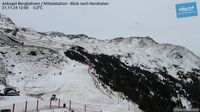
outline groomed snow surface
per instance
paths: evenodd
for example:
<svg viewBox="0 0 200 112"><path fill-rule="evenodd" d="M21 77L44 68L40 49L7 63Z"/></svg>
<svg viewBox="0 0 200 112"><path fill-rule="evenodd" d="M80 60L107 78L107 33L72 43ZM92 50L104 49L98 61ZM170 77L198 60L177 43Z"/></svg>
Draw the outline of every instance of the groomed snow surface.
<svg viewBox="0 0 200 112"><path fill-rule="evenodd" d="M43 110L39 112L72 112L67 109L51 109L49 110Z"/></svg>
<svg viewBox="0 0 200 112"><path fill-rule="evenodd" d="M61 99L61 105L62 107L65 100L66 105L69 106L69 99L72 103L72 109L74 108L78 109L82 111L84 110L84 106L86 105L88 109L86 110L89 112L100 112L101 110L104 112L130 112L128 111L140 112L136 104L131 103L126 100L122 100L117 94L113 95L110 97L104 94L96 88L92 79L88 72L88 66L79 63L66 58L63 67L59 68L54 68L52 67L50 71L45 71L41 72L42 67L31 67L27 64L22 64L14 70L16 74L20 71L23 71L23 73L12 76L7 77L8 84L16 86L21 91L20 96L0 96L0 109L7 108L12 108L13 103L15 103L15 108L17 112L23 111L25 107L25 101L28 101L28 111L34 111L36 106L36 101L38 98L40 102L39 104L39 108L48 109L49 107L49 100L52 94L56 94L57 98ZM43 112L66 112L62 109L55 110L55 111L51 109ZM38 76L37 74L43 74L42 76ZM51 105L57 105L57 102Z"/></svg>

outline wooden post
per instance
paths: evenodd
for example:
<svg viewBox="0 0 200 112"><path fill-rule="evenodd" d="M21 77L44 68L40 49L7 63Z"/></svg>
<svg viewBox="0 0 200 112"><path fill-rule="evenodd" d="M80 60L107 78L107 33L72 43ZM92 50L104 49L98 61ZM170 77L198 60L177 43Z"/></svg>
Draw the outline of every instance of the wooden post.
<svg viewBox="0 0 200 112"><path fill-rule="evenodd" d="M60 98L58 101L58 106L60 109Z"/></svg>
<svg viewBox="0 0 200 112"><path fill-rule="evenodd" d="M86 112L86 104L84 107L84 112Z"/></svg>
<svg viewBox="0 0 200 112"><path fill-rule="evenodd" d="M69 102L69 110L71 110L71 99Z"/></svg>
<svg viewBox="0 0 200 112"><path fill-rule="evenodd" d="M38 112L39 110L39 100L37 100L36 111Z"/></svg>
<svg viewBox="0 0 200 112"><path fill-rule="evenodd" d="M50 98L50 110L52 106L52 100Z"/></svg>
<svg viewBox="0 0 200 112"><path fill-rule="evenodd" d="M15 102L13 105L12 112L15 112Z"/></svg>
<svg viewBox="0 0 200 112"><path fill-rule="evenodd" d="M27 106L28 102L26 100L25 105L25 112L27 112Z"/></svg>

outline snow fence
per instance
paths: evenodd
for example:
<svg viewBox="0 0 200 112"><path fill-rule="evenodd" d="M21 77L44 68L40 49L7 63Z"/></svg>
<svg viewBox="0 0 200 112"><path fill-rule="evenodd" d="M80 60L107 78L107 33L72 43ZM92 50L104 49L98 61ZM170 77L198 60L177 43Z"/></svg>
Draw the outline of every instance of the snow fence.
<svg viewBox="0 0 200 112"><path fill-rule="evenodd" d="M20 103L14 103L13 105L5 106L1 107L0 105L0 110L6 109L10 109L11 111L12 112L38 112L42 110L53 109L65 108L70 110L74 110L74 112L102 112L102 111L98 106L89 104L85 104L74 102L70 100L68 101L59 99L57 100L48 100L50 101L44 100L28 101Z"/></svg>

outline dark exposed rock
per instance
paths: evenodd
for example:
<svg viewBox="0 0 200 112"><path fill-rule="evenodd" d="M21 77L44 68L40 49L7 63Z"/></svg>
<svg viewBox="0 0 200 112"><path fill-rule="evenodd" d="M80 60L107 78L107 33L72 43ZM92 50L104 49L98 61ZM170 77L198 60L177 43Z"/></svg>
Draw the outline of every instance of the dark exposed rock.
<svg viewBox="0 0 200 112"><path fill-rule="evenodd" d="M29 55L36 56L37 55L36 51L31 51L31 52L27 54Z"/></svg>

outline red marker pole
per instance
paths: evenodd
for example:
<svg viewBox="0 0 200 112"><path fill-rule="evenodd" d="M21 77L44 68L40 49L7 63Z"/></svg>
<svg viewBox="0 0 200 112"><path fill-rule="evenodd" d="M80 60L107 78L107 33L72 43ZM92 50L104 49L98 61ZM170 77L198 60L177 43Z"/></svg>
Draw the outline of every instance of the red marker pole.
<svg viewBox="0 0 200 112"><path fill-rule="evenodd" d="M15 112L15 104L13 104L12 112Z"/></svg>
<svg viewBox="0 0 200 112"><path fill-rule="evenodd" d="M84 107L84 112L86 112L86 104Z"/></svg>
<svg viewBox="0 0 200 112"><path fill-rule="evenodd" d="M37 100L36 111L38 112L39 110L39 100Z"/></svg>
<svg viewBox="0 0 200 112"><path fill-rule="evenodd" d="M60 109L60 98L58 101L58 106Z"/></svg>
<svg viewBox="0 0 200 112"><path fill-rule="evenodd" d="M52 104L51 99L50 101L50 110L52 106Z"/></svg>
<svg viewBox="0 0 200 112"><path fill-rule="evenodd" d="M71 99L69 102L69 110L71 110Z"/></svg>
<svg viewBox="0 0 200 112"><path fill-rule="evenodd" d="M27 106L28 102L26 100L25 107L25 112L27 112Z"/></svg>

